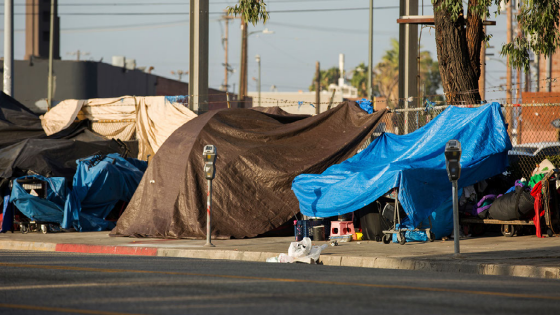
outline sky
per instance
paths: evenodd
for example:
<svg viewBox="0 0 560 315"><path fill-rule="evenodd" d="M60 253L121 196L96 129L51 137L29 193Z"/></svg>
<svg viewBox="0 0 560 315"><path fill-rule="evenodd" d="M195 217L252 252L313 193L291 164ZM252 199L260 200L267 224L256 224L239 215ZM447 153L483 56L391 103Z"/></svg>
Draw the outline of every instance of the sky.
<svg viewBox="0 0 560 315"><path fill-rule="evenodd" d="M369 0L268 0L266 5L271 17L267 24L250 25L248 44L248 91L257 91L258 68L255 56L260 54L262 91L270 91L273 84L280 92L307 91L315 72L315 63L319 61L322 69L338 66L339 54L344 54L347 72L368 59ZM82 58L110 63L113 56L124 56L128 59L135 59L138 67L154 67L153 73L165 77L179 79L172 71L188 71L189 61L189 1L168 0L58 0L61 33L60 52L62 59L76 59L75 51L81 50ZM227 6L236 4L235 0L211 0L210 5L209 42L209 86L218 89L224 82L225 51L222 42L226 26L221 18ZM505 15L490 18L498 22L496 26L490 26L488 32L493 34L487 53L494 54L487 62L487 100L502 98L506 95L498 86L505 85L505 59L498 54L505 41L506 33ZM378 63L390 44L392 38L398 39L398 0L374 0L374 64ZM240 56L240 20L236 19L229 22L229 37L228 60L235 72L229 76L229 84L238 91ZM25 0L14 0L14 51L15 59L23 59L25 48L24 28L25 24ZM421 46L432 53L432 58L436 59L435 29L425 27L422 31ZM433 15L431 0L419 0L419 14ZM3 54L3 33L2 29L0 54ZM265 28L274 33L265 34L261 32ZM0 21L3 29L4 18L2 14ZM183 75L182 81L188 81L188 76Z"/></svg>

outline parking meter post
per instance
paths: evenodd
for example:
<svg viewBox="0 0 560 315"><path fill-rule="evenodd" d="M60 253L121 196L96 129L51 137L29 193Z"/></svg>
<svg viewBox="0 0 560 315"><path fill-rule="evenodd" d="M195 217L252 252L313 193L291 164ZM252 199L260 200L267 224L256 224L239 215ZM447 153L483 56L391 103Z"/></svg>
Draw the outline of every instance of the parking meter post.
<svg viewBox="0 0 560 315"><path fill-rule="evenodd" d="M454 254L457 258L460 254L460 250L459 239L460 239L459 232L459 227L460 229L459 223L458 202L458 185L456 180L454 180L453 182L452 180L453 192L453 210L454 232Z"/></svg>
<svg viewBox="0 0 560 315"><path fill-rule="evenodd" d="M461 143L457 140L451 140L446 144L444 153L446 166L448 177L452 184L453 215L454 235L454 254L456 258L460 258L460 249L459 244L460 236L459 229L458 196L458 183L461 173L461 165L460 160L462 152Z"/></svg>
<svg viewBox="0 0 560 315"><path fill-rule="evenodd" d="M207 235L205 247L215 247L211 242L211 215L212 195L212 180L208 179L207 182L208 189L207 192Z"/></svg>
<svg viewBox="0 0 560 315"><path fill-rule="evenodd" d="M215 247L211 242L211 218L212 196L212 181L215 176L215 163L217 156L217 151L215 145L206 145L204 148L203 153L204 169L203 169L205 177L207 180L207 243L203 246L210 247Z"/></svg>

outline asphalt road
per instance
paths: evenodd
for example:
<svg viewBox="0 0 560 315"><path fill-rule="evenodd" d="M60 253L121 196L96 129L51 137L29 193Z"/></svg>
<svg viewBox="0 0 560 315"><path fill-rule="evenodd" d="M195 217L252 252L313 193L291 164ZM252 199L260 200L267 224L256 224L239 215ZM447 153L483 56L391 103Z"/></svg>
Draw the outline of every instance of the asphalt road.
<svg viewBox="0 0 560 315"><path fill-rule="evenodd" d="M0 251L0 314L283 314L323 314L327 315L358 314L558 314L560 307L560 281L556 280L437 273L297 264L281 264L157 257L75 254L48 252Z"/></svg>

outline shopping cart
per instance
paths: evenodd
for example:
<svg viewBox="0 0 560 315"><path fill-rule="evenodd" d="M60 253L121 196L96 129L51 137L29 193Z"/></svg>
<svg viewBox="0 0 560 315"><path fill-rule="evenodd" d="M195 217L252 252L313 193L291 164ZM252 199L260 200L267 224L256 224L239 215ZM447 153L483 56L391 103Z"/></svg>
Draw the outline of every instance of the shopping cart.
<svg viewBox="0 0 560 315"><path fill-rule="evenodd" d="M390 203L394 201L393 218L393 224L391 229L383 231L383 235L382 240L384 244L389 244L393 238L393 234L396 234L398 243L402 245L406 244L406 240L405 233L408 231L421 232L425 232L428 239L432 243L435 239L435 234L431 231L432 225L431 219L429 216L429 227L425 228L421 225L414 229L402 227L401 221L401 217L400 204L398 200L398 188L394 188L387 194L382 197L383 198L388 201L388 202L384 209L391 206Z"/></svg>

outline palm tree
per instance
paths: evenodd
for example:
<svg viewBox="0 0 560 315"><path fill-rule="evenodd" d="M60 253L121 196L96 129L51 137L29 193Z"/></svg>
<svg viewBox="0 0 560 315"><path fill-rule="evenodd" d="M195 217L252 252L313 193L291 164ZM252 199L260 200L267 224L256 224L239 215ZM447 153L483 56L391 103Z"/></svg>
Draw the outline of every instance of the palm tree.
<svg viewBox="0 0 560 315"><path fill-rule="evenodd" d="M398 103L397 99L399 74L398 70L399 64L399 42L395 39L391 39L391 49L387 50L381 60L374 68L374 72L376 88L380 95L387 98L388 105L395 107ZM443 100L443 96L437 95L437 91L441 86L441 79L438 67L438 62L433 60L429 51L422 51L420 54L420 78L421 86L423 91L422 95L431 100Z"/></svg>
<svg viewBox="0 0 560 315"><path fill-rule="evenodd" d="M380 95L386 97L388 105L393 105L390 107L394 107L396 103L397 105L396 98L398 95L398 88L399 76L398 72L399 64L399 42L395 39L391 39L391 49L386 51L381 60L374 68L375 84Z"/></svg>
<svg viewBox="0 0 560 315"><path fill-rule="evenodd" d="M340 76L340 72L339 68L335 67L328 68L330 69L320 71L321 81L320 79L321 89L327 89L329 85L333 83L336 85ZM316 78L314 75L313 82L309 87L309 91L315 91L315 84Z"/></svg>

